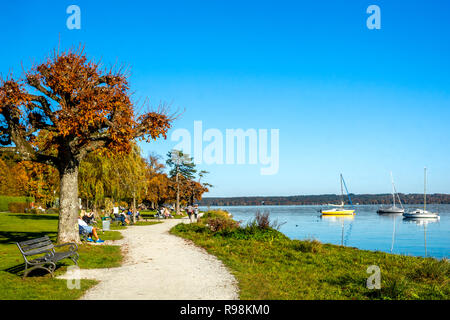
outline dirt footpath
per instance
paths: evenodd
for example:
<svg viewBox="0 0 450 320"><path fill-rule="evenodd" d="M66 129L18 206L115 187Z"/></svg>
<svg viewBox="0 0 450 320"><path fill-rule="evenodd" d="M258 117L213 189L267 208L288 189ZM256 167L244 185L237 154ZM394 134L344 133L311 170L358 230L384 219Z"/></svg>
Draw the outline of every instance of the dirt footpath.
<svg viewBox="0 0 450 320"><path fill-rule="evenodd" d="M106 269L84 269L80 271L82 279L95 279L101 282L87 292L81 299L96 299L119 300L138 299L161 300L178 300L191 299L198 300L213 299L238 299L238 291L235 279L219 260L202 249L195 246L191 242L170 234L168 231L174 226L182 221L186 223L187 219L169 219L160 224L145 226L130 226L122 232L124 239L114 242L121 245L125 255L122 267ZM71 274L67 273L59 278L72 278Z"/></svg>

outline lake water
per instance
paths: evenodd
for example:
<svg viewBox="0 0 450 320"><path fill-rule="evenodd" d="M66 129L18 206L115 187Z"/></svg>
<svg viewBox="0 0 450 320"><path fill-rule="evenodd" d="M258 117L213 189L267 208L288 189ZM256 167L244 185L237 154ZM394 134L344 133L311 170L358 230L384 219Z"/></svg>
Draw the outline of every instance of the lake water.
<svg viewBox="0 0 450 320"><path fill-rule="evenodd" d="M349 246L369 250L377 250L399 254L419 256L430 256L438 258L450 258L450 205L432 205L427 205L427 210L440 213L440 220L429 219L413 220L404 219L401 214L393 215L381 215L376 213L379 206L369 205L362 205L356 206L356 213L354 217L331 217L321 216L319 210L326 207L318 206L232 206L210 207L211 209L221 208L231 213L235 220L246 222L254 218L255 212L270 212L271 219L286 223L279 230L292 239L316 239L324 243L328 243ZM420 208L420 205L405 205L406 210ZM208 209L203 206L202 210Z"/></svg>

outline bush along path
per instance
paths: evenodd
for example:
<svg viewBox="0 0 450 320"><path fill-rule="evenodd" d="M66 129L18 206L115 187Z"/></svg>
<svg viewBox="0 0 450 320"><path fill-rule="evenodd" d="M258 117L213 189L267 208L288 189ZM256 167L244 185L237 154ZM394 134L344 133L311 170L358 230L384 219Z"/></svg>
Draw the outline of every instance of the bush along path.
<svg viewBox="0 0 450 320"><path fill-rule="evenodd" d="M173 235L167 232L181 222L186 223L190 221L185 218L165 220L161 223L148 226L131 226L120 231L124 237L116 243L121 245L125 256L123 264L119 268L80 270L80 279L97 279L100 283L88 291L81 299L91 299L124 300L134 299L171 300L237 299L239 295L235 279L217 258L208 254L205 250L195 246L192 242ZM68 272L59 279L72 279L75 275Z"/></svg>

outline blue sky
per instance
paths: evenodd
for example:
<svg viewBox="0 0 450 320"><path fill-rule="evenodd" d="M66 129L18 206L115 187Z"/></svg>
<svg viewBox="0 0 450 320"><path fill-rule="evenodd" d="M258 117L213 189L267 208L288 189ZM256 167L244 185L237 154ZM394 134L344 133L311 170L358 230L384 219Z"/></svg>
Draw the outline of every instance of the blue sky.
<svg viewBox="0 0 450 320"><path fill-rule="evenodd" d="M173 110L186 110L173 126L193 131L193 121L202 120L204 129L216 128L225 133L225 129L280 129L279 172L274 175L260 175L260 165L198 165L202 169L210 171L207 180L215 186L207 196L276 195L339 193L339 173L343 173L350 191L356 193L384 193L390 191L389 171L393 172L399 192L423 192L423 167L428 166L428 192L450 193L450 78L450 18L450 5L448 1L275 1L138 1L30 1L2 3L0 25L2 48L0 52L0 72L4 75L11 71L20 75L22 62L26 67L48 55L60 39L63 49L83 42L89 56L99 59L106 65L118 62L130 65L132 72L130 82L136 98L149 97L153 106L162 101L170 102ZM81 30L69 30L66 26L66 7L76 3L81 9ZM381 8L381 30L369 30L366 26L366 8L373 3ZM151 152L164 155L177 143L169 139L141 145L145 156Z"/></svg>

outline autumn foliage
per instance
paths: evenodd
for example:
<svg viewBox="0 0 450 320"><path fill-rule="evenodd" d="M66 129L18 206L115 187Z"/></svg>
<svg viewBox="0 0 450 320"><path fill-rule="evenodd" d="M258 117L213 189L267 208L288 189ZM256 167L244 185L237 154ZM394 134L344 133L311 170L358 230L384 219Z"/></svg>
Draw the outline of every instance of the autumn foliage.
<svg viewBox="0 0 450 320"><path fill-rule="evenodd" d="M76 221L78 201L77 179L80 162L91 152L104 147L113 152L126 154L131 151L131 141L138 139L152 140L161 137L165 138L173 119L162 106L158 110L138 113L132 100L127 73L120 68L104 68L97 62L88 58L82 49L56 52L42 63L35 65L26 71L23 78L8 77L0 80L0 152L17 155L20 160L49 164L59 170L61 209L58 240L78 241Z"/></svg>

